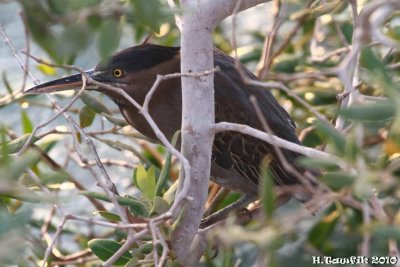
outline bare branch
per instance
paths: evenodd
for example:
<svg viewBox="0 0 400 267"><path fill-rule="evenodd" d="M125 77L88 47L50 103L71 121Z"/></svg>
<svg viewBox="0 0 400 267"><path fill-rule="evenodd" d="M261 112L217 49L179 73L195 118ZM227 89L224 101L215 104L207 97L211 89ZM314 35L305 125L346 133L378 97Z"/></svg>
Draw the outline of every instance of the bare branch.
<svg viewBox="0 0 400 267"><path fill-rule="evenodd" d="M229 16L233 14L235 9L236 1L226 0L222 0L216 1L212 0L208 0L203 2L199 8L203 10L209 19L209 25L212 29L219 24L222 20ZM248 9L257 5L271 1L272 0L246 0L241 3L237 11L242 11Z"/></svg>
<svg viewBox="0 0 400 267"><path fill-rule="evenodd" d="M368 230L364 230L363 241L360 248L360 255L361 255L367 258L370 254L370 246L371 236ZM363 222L365 229L368 229L368 227L370 224L370 209L367 203L365 202L364 201L362 205L363 217ZM369 266L369 264L362 264L361 267L365 267Z"/></svg>
<svg viewBox="0 0 400 267"><path fill-rule="evenodd" d="M182 31L182 21L181 17L177 14L174 15L175 19L175 23L179 30ZM177 6L174 1L175 0L166 0L168 5L174 13L175 12L177 11Z"/></svg>
<svg viewBox="0 0 400 267"><path fill-rule="evenodd" d="M352 48L346 57L342 62L337 70L338 77L344 85L344 93L349 93L349 97L344 99L340 104L340 108L349 106L356 102L357 98L358 92L355 91L355 85L358 84L358 69L357 71L359 53L361 48L358 32L359 18L357 8L357 0L349 1L352 12L353 18L353 24L355 28L353 32L352 41ZM336 121L335 128L339 130L343 130L345 126L345 119L341 116L339 116Z"/></svg>
<svg viewBox="0 0 400 267"><path fill-rule="evenodd" d="M232 131L239 132L243 134L249 135L264 141L270 144L274 144L279 147L299 153L308 157L325 159L340 163L343 167L347 165L343 160L335 156L322 151L321 151L300 145L291 142L278 137L253 128L249 126L240 124L225 122L219 122L214 125L213 129L216 133L224 131Z"/></svg>

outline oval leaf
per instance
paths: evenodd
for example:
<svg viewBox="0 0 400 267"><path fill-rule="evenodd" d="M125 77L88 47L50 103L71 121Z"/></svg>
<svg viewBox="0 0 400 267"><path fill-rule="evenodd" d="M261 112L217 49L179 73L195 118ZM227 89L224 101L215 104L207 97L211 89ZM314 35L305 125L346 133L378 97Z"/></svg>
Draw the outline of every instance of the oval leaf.
<svg viewBox="0 0 400 267"><path fill-rule="evenodd" d="M273 177L272 175L269 167L271 159L265 157L263 161L262 162L262 178L263 176L261 189L262 191L261 196L262 200L263 208L264 213L267 219L271 219L272 217L273 212L275 208L275 194L273 190Z"/></svg>
<svg viewBox="0 0 400 267"><path fill-rule="evenodd" d="M392 118L395 114L396 108L393 102L389 101L381 101L371 104L359 105L355 105L347 108L343 108L338 112L344 117L355 120L366 121L377 121L386 120Z"/></svg>
<svg viewBox="0 0 400 267"><path fill-rule="evenodd" d="M167 183L167 179L169 175L171 167L171 161L172 155L169 151L166 157L165 163L161 170L160 174L157 181L156 190L156 195L158 196L162 196L162 191L166 185ZM180 131L176 131L172 139L171 144L175 147L177 141L179 136L180 136Z"/></svg>
<svg viewBox="0 0 400 267"><path fill-rule="evenodd" d="M319 133L325 137L325 136L330 139L335 147L339 152L343 153L345 149L346 141L345 137L339 132L330 124L320 121L316 120L314 123Z"/></svg>
<svg viewBox="0 0 400 267"><path fill-rule="evenodd" d="M33 130L33 125L26 111L25 110L21 110L21 116L23 127L23 132L26 133L31 133Z"/></svg>
<svg viewBox="0 0 400 267"><path fill-rule="evenodd" d="M147 217L149 213L147 208L146 207L143 203L136 199L131 197L127 197L115 196L117 201L120 205L127 206L128 206L131 211L134 215L143 217ZM101 193L86 191L80 191L79 193L83 195L108 202L110 202L110 201L106 195Z"/></svg>
<svg viewBox="0 0 400 267"><path fill-rule="evenodd" d="M167 201L161 197L157 196L156 196L154 201L154 205L152 210L151 213L152 214L161 214L168 211L170 207Z"/></svg>
<svg viewBox="0 0 400 267"><path fill-rule="evenodd" d="M124 127L124 126L128 125L126 121L123 119L116 117L110 115L106 113L102 113L101 115L102 115L110 122L118 126Z"/></svg>
<svg viewBox="0 0 400 267"><path fill-rule="evenodd" d="M101 29L100 30L98 46L98 50L101 58L104 59L108 57L118 46L120 40L121 34L121 24L115 20L111 19L107 19L103 24Z"/></svg>
<svg viewBox="0 0 400 267"><path fill-rule="evenodd" d="M154 199L156 192L155 171L155 170L154 166L150 167L150 168L146 173L146 171L143 165L139 165L136 169L134 175L134 179L135 183L142 193L145 198L150 201Z"/></svg>
<svg viewBox="0 0 400 267"><path fill-rule="evenodd" d="M339 168L336 162L329 160L318 158L317 158L300 157L297 161L298 164L302 167L309 169L316 170L320 170L333 171L338 169Z"/></svg>
<svg viewBox="0 0 400 267"><path fill-rule="evenodd" d="M99 214L101 216L106 219L110 221L114 221L117 222L121 221L121 220L120 216L114 213L109 212L105 211L96 211L98 212L94 212L93 215Z"/></svg>
<svg viewBox="0 0 400 267"><path fill-rule="evenodd" d="M354 181L355 181L355 177L351 176L350 175L346 173L334 172L327 172L322 178L325 183L331 188L334 190L339 190L344 187L353 185Z"/></svg>
<svg viewBox="0 0 400 267"><path fill-rule="evenodd" d="M120 249L122 245L119 243L111 240L101 239L93 239L88 242L88 245L91 251L99 258L104 261L106 261L112 256ZM127 251L126 252L112 264L117 265L123 265L130 261L132 258L131 252Z"/></svg>
<svg viewBox="0 0 400 267"><path fill-rule="evenodd" d="M7 146L7 152L11 154L14 153L18 152L24 145L27 140L29 139L30 135L31 134L25 134L11 141L4 143L1 144L1 147L6 146ZM31 138L30 144L32 144L39 140L40 139L34 136L35 137Z"/></svg>
<svg viewBox="0 0 400 267"><path fill-rule="evenodd" d="M83 128L90 126L93 122L95 117L95 113L92 109L87 106L84 106L84 107L80 109L79 114L80 127Z"/></svg>
<svg viewBox="0 0 400 267"><path fill-rule="evenodd" d="M85 92L83 92L81 96L81 100L89 107L95 112L99 114L103 113L110 114L111 114L110 110L101 102L97 99L89 94Z"/></svg>

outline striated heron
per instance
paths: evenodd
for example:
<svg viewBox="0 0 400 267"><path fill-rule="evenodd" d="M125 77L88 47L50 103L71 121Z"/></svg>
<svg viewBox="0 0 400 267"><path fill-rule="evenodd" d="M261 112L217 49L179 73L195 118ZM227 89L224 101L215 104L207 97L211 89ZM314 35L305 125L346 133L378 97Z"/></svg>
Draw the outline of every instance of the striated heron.
<svg viewBox="0 0 400 267"><path fill-rule="evenodd" d="M231 190L243 193L243 197L229 208L214 215L212 221L225 217L228 211L234 208L238 208L257 198L260 178L260 166L264 157L269 156L269 169L275 185L282 187L301 185L303 179L287 170L274 148L269 144L255 138L235 132L223 132L216 134L212 152L211 180L218 184ZM263 131L263 127L249 98L254 95L259 104L262 114L273 133L279 137L294 143L301 144L295 133L295 124L287 113L279 104L270 92L262 88L244 83L235 65L234 59L219 50L214 50L214 63L221 69L214 74L215 106L215 121L220 122L224 121L248 125ZM162 46L150 44L143 44L138 46L125 49L113 55L108 61L98 64L95 69L87 72L90 77L96 81L115 86L121 88L141 105L147 93L155 81L158 74L162 75L180 72L180 48ZM181 78L175 78L162 81L152 98L149 105L149 112L166 137L171 140L173 135L181 126ZM144 135L156 141L158 141L152 129L138 110L121 95L98 86L90 86L87 88L102 92L112 99L118 106L123 116L127 122ZM26 93L48 93L72 89L79 89L82 84L81 73L48 82L29 89ZM295 164L299 154L282 148L282 155L291 166L303 176L306 171ZM284 199L285 202L292 196L304 202L311 198L311 193L303 187L299 187L304 189L297 190ZM247 78L257 80L255 76L244 66L240 66Z"/></svg>

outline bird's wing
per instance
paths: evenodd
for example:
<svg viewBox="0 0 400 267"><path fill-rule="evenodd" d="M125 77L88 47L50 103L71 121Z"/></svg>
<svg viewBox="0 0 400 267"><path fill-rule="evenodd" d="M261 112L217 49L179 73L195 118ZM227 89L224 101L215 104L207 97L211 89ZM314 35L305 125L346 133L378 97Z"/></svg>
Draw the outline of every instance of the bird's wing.
<svg viewBox="0 0 400 267"><path fill-rule="evenodd" d="M215 65L219 66L221 70L214 75L215 96L216 106L215 105L216 122L224 121L245 124L260 130L264 130L249 99L252 94L257 98L261 110L269 126L272 130L274 134L286 140L300 144L295 132L295 126L289 115L280 105L268 90L258 87L244 84L235 66L232 58L220 52L215 52ZM276 184L289 184L296 183L297 179L293 178L284 170L271 145L252 137L232 132L224 132L216 135L214 145L213 158L216 164L226 169L234 170L252 183L257 184L260 178L259 167L263 158L268 155L271 157L271 170L274 176ZM289 162L294 161L298 154L288 151L283 151L285 156ZM244 69L249 78L256 79L254 75L243 66Z"/></svg>
<svg viewBox="0 0 400 267"><path fill-rule="evenodd" d="M249 100L250 96L254 95L263 114L272 131L278 136L294 143L300 143L295 132L296 126L288 113L277 101L270 91L264 88L244 83L240 74L235 66L235 63L233 58L217 50L215 51L214 58L215 64L221 68L221 71L215 74L216 98L219 96L232 102L232 107L241 107L243 115L237 119L244 120L241 122L258 129L263 130L263 128L260 122L255 115L255 111L253 106ZM240 65L239 67L243 70L244 74L248 76L249 79L258 80L256 76L244 66ZM225 90L218 90L218 87L226 87ZM236 112L239 110L231 110Z"/></svg>

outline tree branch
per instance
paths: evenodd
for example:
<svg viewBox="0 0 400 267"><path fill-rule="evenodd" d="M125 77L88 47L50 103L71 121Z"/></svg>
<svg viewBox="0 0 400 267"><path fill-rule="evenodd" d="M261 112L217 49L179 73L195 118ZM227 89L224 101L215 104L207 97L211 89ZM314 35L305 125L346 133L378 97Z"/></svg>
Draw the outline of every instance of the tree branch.
<svg viewBox="0 0 400 267"><path fill-rule="evenodd" d="M210 25L213 28L217 26L222 20L231 15L232 15L235 10L236 5L237 1L227 0L207 0L209 1L203 2L202 7L205 13L209 19ZM271 1L272 0L247 0L241 2L239 7L237 8L236 12L239 12L248 9L257 5Z"/></svg>
<svg viewBox="0 0 400 267"><path fill-rule="evenodd" d="M190 180L191 187L186 191L186 198L191 199L184 207L179 223L172 234L172 246L176 254L178 259L183 265L188 266L185 262L187 253L197 232L204 209L207 198L207 192L210 174L211 156L211 152L214 136L210 129L211 126L214 122L214 104L213 75L196 78L192 77L182 77L182 142L181 151L185 157L189 162L191 167ZM214 65L213 58L213 45L211 36L212 30L209 26L208 20L209 16L204 8L197 1L183 0L181 6L183 11L182 18L181 61L181 71L185 73L198 72L202 72L212 69ZM181 180L178 195L184 188L183 183L187 182ZM185 177L189 176L185 173Z"/></svg>

